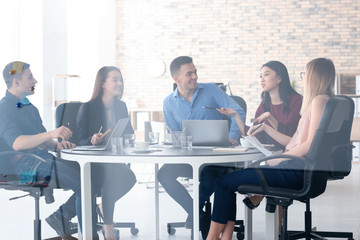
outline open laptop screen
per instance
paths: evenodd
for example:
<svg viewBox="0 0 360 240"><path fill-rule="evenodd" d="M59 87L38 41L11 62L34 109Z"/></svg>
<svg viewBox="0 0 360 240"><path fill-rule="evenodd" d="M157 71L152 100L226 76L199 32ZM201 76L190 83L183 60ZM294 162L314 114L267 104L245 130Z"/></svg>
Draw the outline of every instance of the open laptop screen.
<svg viewBox="0 0 360 240"><path fill-rule="evenodd" d="M110 149L111 145L111 138L117 137L116 138L122 137L124 131L129 124L130 124L129 119L130 118L121 118L123 119L119 119L115 127L114 128L104 141L106 141L106 143L105 145L87 146L79 146L73 149L74 150L84 151L88 150L95 151L100 151Z"/></svg>
<svg viewBox="0 0 360 240"><path fill-rule="evenodd" d="M192 142L194 146L229 146L229 128L227 120L182 120L182 125L186 135L192 136Z"/></svg>

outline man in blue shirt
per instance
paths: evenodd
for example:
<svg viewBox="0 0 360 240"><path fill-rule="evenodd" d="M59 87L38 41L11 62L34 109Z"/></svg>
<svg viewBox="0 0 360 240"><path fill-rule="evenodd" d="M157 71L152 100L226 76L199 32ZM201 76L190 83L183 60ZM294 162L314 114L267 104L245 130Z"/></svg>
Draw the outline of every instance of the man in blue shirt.
<svg viewBox="0 0 360 240"><path fill-rule="evenodd" d="M80 224L81 222L81 211L80 172L79 165L57 159L47 151L58 151L62 149L72 148L75 145L67 141L71 137L72 133L68 128L63 127L47 132L43 125L37 108L25 97L34 94L37 81L34 77L30 69L30 65L26 63L17 61L7 64L3 71L3 75L7 88L6 95L0 102L0 134L1 150L14 151L30 152L41 157L46 160L46 163L41 163L37 170L37 180L41 180L52 175L52 170L56 163L56 173L60 187L69 188L74 191L74 195L54 213L46 219L50 225L62 238L66 239L71 238L69 233L70 227L69 223L71 218L75 216L74 205L74 198L76 198L76 211ZM15 171L19 174L27 173L32 169L36 161L35 159L27 157L23 157L19 159L13 159ZM60 143L53 140L57 138L63 139Z"/></svg>
<svg viewBox="0 0 360 240"><path fill-rule="evenodd" d="M215 84L207 84L197 83L198 77L196 68L191 57L185 56L180 56L172 61L170 68L171 75L177 85L176 90L164 99L163 108L166 125L174 131L182 131L182 120L189 119L202 120L200 119L219 120L223 119L223 115L215 109L208 109L202 107L227 108L232 108L238 112L244 122L245 114L241 107L230 97ZM175 201L179 203L188 214L186 225L187 228L192 228L193 210L193 201L190 195L184 186L176 180L179 177L185 177L192 178L192 169L190 165L184 164L164 164L158 172L158 179L166 191ZM214 182L217 177L227 172L229 168L208 166L202 169L199 190L199 196L200 210L204 205L206 200L210 197L214 190ZM229 140L232 145L237 145L240 137L240 131L234 119L232 119L229 134ZM200 216L202 220L200 226L204 240L206 238L210 219L205 219L205 216L201 209Z"/></svg>

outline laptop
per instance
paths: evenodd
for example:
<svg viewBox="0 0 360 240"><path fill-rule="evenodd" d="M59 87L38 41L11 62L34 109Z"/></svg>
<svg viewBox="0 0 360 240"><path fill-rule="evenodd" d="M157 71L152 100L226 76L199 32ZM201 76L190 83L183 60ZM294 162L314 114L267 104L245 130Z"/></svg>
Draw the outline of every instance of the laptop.
<svg viewBox="0 0 360 240"><path fill-rule="evenodd" d="M192 142L193 146L230 146L229 139L229 128L227 120L182 120L182 126L186 135L192 136Z"/></svg>
<svg viewBox="0 0 360 240"><path fill-rule="evenodd" d="M103 151L111 148L111 138L120 138L129 123L129 118L121 118L123 119L119 119L117 123L111 133L107 140L105 145L85 146L78 146L71 150L76 151Z"/></svg>

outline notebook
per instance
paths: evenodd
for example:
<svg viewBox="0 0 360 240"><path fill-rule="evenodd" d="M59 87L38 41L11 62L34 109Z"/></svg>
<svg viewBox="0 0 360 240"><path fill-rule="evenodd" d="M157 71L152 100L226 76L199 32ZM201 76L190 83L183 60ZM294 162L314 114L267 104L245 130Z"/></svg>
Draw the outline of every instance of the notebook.
<svg viewBox="0 0 360 240"><path fill-rule="evenodd" d="M129 123L129 118L121 118L123 119L119 119L118 121L107 140L105 145L87 146L78 146L75 148L71 150L75 151L103 151L111 148L111 138L120 138L122 135L126 127Z"/></svg>
<svg viewBox="0 0 360 240"><path fill-rule="evenodd" d="M192 142L193 146L230 146L229 139L229 128L227 120L182 120L182 126L186 135L192 136Z"/></svg>

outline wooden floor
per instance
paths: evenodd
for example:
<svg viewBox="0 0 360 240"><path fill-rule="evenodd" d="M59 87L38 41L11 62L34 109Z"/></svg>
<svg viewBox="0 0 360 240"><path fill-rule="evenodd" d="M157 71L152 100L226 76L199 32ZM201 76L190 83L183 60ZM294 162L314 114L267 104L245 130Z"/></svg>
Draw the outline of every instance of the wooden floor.
<svg viewBox="0 0 360 240"><path fill-rule="evenodd" d="M350 231L354 232L354 238L360 240L360 164L355 162L351 173L345 180L330 182L325 193L312 201L311 205L313 213L313 224L319 230L329 230ZM120 229L120 236L122 240L150 240L155 239L154 222L154 196L153 189L147 188L147 184L138 184L122 199L116 203L115 221L128 221L135 222L140 231L138 236L132 236L129 229ZM22 240L33 239L33 227L34 208L33 199L29 197L22 198L14 201L9 201L8 198L23 194L20 192L16 192L0 190L0 204L1 208L0 227L0 239L15 240ZM175 235L169 237L166 227L166 222L178 221L182 221L186 219L186 213L165 193L160 193L160 200L161 207L160 218L161 225L160 232L161 239L184 240L190 239L190 230L182 229L178 229ZM304 204L296 202L289 210L289 228L294 229L299 229L303 228L303 220ZM260 240L264 239L265 230L264 211L265 204L261 204L254 212L254 240ZM42 198L41 203L41 218L44 219L54 211L62 203L70 196L71 192L65 192L58 189L55 193L56 202L47 206ZM141 182L146 181L150 178L151 166L145 168L141 165L131 165L135 172L139 174L144 173L137 178ZM55 233L43 219L42 226L42 234L43 238L55 237ZM243 197L238 194L238 218L243 217L243 205L241 201Z"/></svg>

